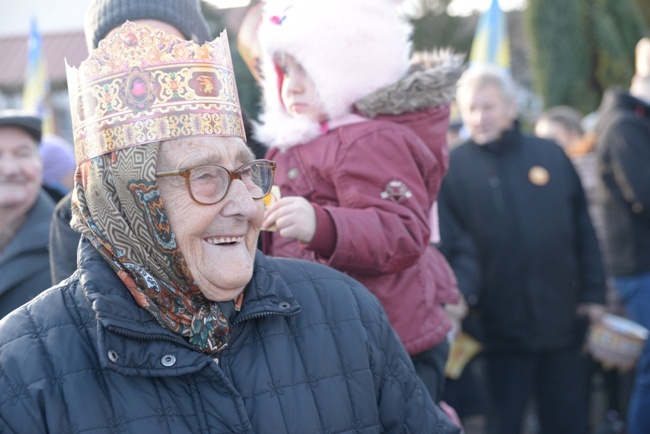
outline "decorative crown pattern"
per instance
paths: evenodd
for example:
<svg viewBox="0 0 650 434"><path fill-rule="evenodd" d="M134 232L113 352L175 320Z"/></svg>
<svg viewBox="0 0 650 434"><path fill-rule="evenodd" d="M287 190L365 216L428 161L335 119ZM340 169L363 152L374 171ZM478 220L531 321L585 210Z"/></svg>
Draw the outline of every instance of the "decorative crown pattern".
<svg viewBox="0 0 650 434"><path fill-rule="evenodd" d="M192 136L236 136L246 140L227 35L225 31L214 41L199 45L191 41L186 41L158 29L127 22L100 42L98 46L78 68L66 66L77 165L91 158L120 149L143 144Z"/></svg>

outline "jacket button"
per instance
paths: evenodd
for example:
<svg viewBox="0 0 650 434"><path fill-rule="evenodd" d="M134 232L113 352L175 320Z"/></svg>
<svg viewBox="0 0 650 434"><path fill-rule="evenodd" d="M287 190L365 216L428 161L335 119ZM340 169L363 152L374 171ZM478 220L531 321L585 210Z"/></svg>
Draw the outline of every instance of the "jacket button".
<svg viewBox="0 0 650 434"><path fill-rule="evenodd" d="M298 179L297 178L299 174L299 170L296 168L290 168L287 173L288 178L292 180Z"/></svg>
<svg viewBox="0 0 650 434"><path fill-rule="evenodd" d="M109 360L113 363L117 363L119 357L116 351L111 349L111 350L108 351L108 356Z"/></svg>
<svg viewBox="0 0 650 434"><path fill-rule="evenodd" d="M176 357L171 354L167 354L162 357L161 361L162 365L166 367L170 367L174 366L176 362Z"/></svg>
<svg viewBox="0 0 650 434"><path fill-rule="evenodd" d="M286 302L281 302L279 305L280 308L283 309L288 309L290 307L290 303Z"/></svg>
<svg viewBox="0 0 650 434"><path fill-rule="evenodd" d="M635 214L639 214L643 211L643 207L642 203L638 202L634 202L632 205L632 210Z"/></svg>

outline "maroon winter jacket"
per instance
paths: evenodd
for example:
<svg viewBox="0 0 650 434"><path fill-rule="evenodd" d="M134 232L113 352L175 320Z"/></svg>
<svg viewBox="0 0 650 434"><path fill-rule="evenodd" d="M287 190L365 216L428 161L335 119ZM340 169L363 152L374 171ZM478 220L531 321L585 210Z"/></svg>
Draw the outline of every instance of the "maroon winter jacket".
<svg viewBox="0 0 650 434"><path fill-rule="evenodd" d="M266 156L278 163L274 183L280 187L281 196L302 196L311 202L316 209L317 227L314 239L308 245L267 232L263 241L265 252L274 256L304 258L324 263L345 272L361 282L381 301L393 326L410 354L416 354L431 348L445 337L451 325L441 305L457 302L459 297L454 276L445 259L430 243L429 213L437 195L448 162L446 136L450 108L445 104L435 108L393 116L379 116L374 119L339 127L306 143L282 151L276 148L270 150Z"/></svg>

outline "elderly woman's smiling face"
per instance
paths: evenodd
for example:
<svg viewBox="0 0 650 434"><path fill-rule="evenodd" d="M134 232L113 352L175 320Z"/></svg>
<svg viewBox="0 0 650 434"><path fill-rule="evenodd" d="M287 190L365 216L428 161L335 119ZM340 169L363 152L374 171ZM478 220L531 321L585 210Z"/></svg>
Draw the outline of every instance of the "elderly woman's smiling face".
<svg viewBox="0 0 650 434"><path fill-rule="evenodd" d="M239 295L252 276L253 266L258 237L263 217L263 205L261 200L253 200L242 180L233 180L227 194L222 200L212 205L201 205L192 200L186 188L185 179L181 176L158 177L159 191L178 245L184 256L192 276L199 288L208 299L215 301L231 300ZM156 172L173 171L204 164L218 164L232 171L253 159L253 155L240 138L196 137L165 142L161 143Z"/></svg>

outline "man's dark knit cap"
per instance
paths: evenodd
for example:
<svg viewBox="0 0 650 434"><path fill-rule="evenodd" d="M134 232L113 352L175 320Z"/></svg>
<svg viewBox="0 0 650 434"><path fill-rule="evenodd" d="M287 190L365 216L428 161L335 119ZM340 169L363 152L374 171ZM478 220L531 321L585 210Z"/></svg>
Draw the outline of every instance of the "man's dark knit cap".
<svg viewBox="0 0 650 434"><path fill-rule="evenodd" d="M10 109L0 110L0 126L13 127L19 128L26 132L33 138L37 145L40 145L42 134L42 121L41 117L34 113L22 110Z"/></svg>

